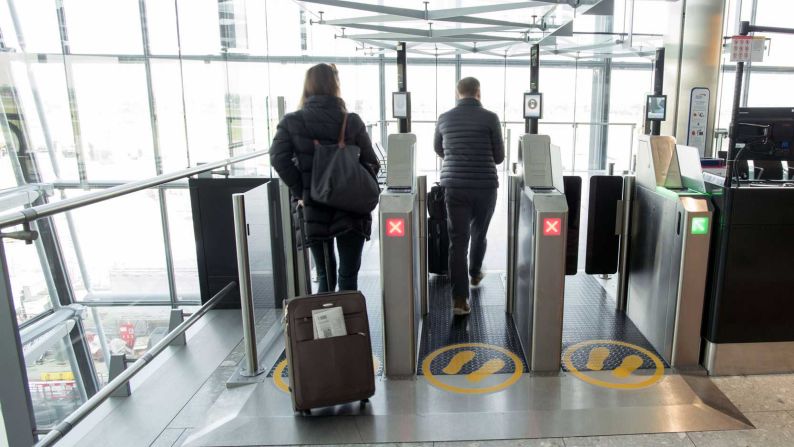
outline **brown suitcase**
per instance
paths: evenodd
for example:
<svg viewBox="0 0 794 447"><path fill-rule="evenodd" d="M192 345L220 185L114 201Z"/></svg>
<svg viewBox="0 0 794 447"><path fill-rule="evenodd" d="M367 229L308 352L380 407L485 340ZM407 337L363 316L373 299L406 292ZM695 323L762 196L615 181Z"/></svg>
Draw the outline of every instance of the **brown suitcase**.
<svg viewBox="0 0 794 447"><path fill-rule="evenodd" d="M289 367L289 379L294 411L307 412L315 408L357 401L364 402L375 393L375 385L373 360L365 297L358 291L317 294L292 299L287 302L286 349ZM341 306L344 314L347 335L320 339L314 339L312 310Z"/></svg>
<svg viewBox="0 0 794 447"><path fill-rule="evenodd" d="M365 297L358 291L342 291L294 298L286 302L286 325L285 332L290 388L294 410L310 414L310 409L357 401L366 402L375 392L374 368L368 317ZM344 317L347 335L319 339L315 339L312 310L341 306ZM323 248L326 271L330 272L328 245L323 242ZM302 210L297 212L302 233L306 234Z"/></svg>

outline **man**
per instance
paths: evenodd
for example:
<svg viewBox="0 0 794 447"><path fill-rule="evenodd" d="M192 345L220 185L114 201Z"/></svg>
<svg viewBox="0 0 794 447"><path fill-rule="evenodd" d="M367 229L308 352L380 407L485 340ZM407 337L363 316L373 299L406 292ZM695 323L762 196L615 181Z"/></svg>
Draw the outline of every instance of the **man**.
<svg viewBox="0 0 794 447"><path fill-rule="evenodd" d="M469 294L469 284L475 287L483 280L482 265L486 249L486 236L496 203L498 184L496 166L504 161L504 149L500 124L498 116L482 107L480 100L480 83L476 78L466 77L457 83L457 106L438 117L434 141L434 150L443 160L440 185L444 187L448 219L447 223L450 242L449 259L449 274L451 278L455 315L466 315L470 313ZM471 238L471 250L467 266L467 254Z"/></svg>

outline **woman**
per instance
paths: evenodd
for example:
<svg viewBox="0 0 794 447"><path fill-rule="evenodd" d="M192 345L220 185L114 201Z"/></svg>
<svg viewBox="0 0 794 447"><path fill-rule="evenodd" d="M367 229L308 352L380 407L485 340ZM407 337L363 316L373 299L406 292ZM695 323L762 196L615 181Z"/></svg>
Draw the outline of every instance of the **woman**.
<svg viewBox="0 0 794 447"><path fill-rule="evenodd" d="M361 148L360 162L376 177L380 166L363 122L356 113L348 113L341 97L337 70L334 65L319 64L310 68L306 74L300 109L286 115L279 124L270 152L271 164L289 188L293 197L302 209L305 222L305 231L317 269L320 292L331 291L337 288L337 260L332 246L335 239L339 256L338 281L339 290L358 290L357 280L364 243L371 235L372 218L370 214L363 215L351 213L312 202L310 195L315 139L321 144L334 144L338 141L344 117L347 113L347 124L345 132L345 142ZM327 245L331 272L326 272L322 243Z"/></svg>

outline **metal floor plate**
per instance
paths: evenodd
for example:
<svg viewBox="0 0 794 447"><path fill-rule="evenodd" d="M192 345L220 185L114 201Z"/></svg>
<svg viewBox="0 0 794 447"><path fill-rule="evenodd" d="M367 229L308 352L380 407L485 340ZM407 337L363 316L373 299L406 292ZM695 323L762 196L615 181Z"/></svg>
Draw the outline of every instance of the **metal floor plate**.
<svg viewBox="0 0 794 447"><path fill-rule="evenodd" d="M628 391L593 386L565 373L553 377L525 374L513 386L499 392L475 395L448 392L435 387L422 377L412 380L377 380L377 392L366 407L343 405L313 411L313 416L295 416L289 395L277 389L272 382L226 390L207 413L205 424L194 429L184 443L185 447L380 443L422 442L621 435L626 434L748 429L753 427L706 376L665 375L659 383L644 389ZM465 376L448 376L444 379L453 384L466 385Z"/></svg>
<svg viewBox="0 0 794 447"><path fill-rule="evenodd" d="M626 315L617 311L615 301L592 275L581 274L566 277L563 328L563 353L570 347L579 343L595 340L606 340L623 342L638 346L649 351L661 359L659 354ZM636 351L624 346L608 345L610 352L603 364L603 370L616 370L627 356ZM605 347L605 344L599 344L577 352L572 358L573 365L581 371L591 370L587 367L588 352L597 347ZM643 362L639 369L650 369L656 367L648 356L643 356ZM663 361L665 368L669 366Z"/></svg>
<svg viewBox="0 0 794 447"><path fill-rule="evenodd" d="M527 371L518 336L513 321L505 312L505 289L499 274L492 273L486 275L480 287L470 289L472 313L465 317L454 317L452 313L451 283L448 277L431 275L429 282L429 290L430 312L423 322L418 374L423 374L421 366L425 358L436 350L452 345L467 343L482 343L505 349L515 354L521 359L523 371ZM477 347L467 348L475 354L472 359L458 368L453 368L454 374L469 374L482 368L486 362L500 356L498 352ZM448 366L457 352L448 351L439 355L430 365L432 373L436 375L447 375L443 367ZM504 370L499 373L509 373L513 371Z"/></svg>

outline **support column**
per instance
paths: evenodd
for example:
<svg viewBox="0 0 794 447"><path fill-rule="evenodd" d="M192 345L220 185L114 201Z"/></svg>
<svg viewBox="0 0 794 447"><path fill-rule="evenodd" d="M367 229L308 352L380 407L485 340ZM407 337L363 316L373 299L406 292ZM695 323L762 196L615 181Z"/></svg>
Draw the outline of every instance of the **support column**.
<svg viewBox="0 0 794 447"><path fill-rule="evenodd" d="M0 238L0 356L3 360L0 365L0 410L8 444L12 446L29 446L34 444L35 440L34 436L35 422L32 403L29 392L27 372L23 354L12 294L8 268L3 242Z"/></svg>
<svg viewBox="0 0 794 447"><path fill-rule="evenodd" d="M591 122L597 124L590 125L590 145L588 169L593 170L601 170L606 169L609 129L608 125L610 112L611 88L611 58L604 58L597 62L593 72ZM612 16L599 16L596 20L596 30L602 32L614 32Z"/></svg>
<svg viewBox="0 0 794 447"><path fill-rule="evenodd" d="M714 126L716 114L718 86L722 51L723 23L726 2L710 0L688 0L677 2L668 2L670 27L665 35L665 60L664 91L667 96L667 119L661 125L661 134L675 136L680 144L686 144L689 120L690 100L692 88L706 88L710 90L709 115L706 125L706 137L704 150L702 155L711 156L713 152Z"/></svg>

